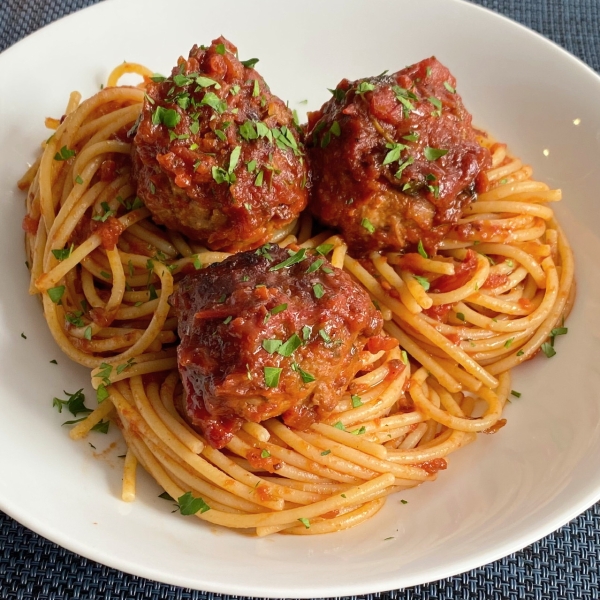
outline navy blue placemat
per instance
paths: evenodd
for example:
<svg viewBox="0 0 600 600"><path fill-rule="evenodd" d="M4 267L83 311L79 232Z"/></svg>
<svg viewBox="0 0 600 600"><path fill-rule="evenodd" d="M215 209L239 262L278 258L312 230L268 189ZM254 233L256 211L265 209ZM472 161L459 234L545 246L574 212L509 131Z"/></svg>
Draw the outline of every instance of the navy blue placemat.
<svg viewBox="0 0 600 600"><path fill-rule="evenodd" d="M455 577L403 590L360 596L366 600L598 600L600 595L600 502L553 534L515 554L480 568ZM239 597L194 591L158 583L117 571L81 557L58 546L30 531L0 512L0 600L118 599L123 600L227 600ZM499 12L543 34L583 60L600 73L600 0L475 0L475 3ZM81 8L97 3L102 0L0 0L0 52L35 30Z"/></svg>

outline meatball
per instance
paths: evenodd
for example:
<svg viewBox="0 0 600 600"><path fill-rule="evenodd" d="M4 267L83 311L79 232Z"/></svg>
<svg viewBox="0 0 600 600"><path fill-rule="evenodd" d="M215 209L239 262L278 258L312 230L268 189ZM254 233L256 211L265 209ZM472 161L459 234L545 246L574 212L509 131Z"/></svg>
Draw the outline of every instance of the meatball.
<svg viewBox="0 0 600 600"><path fill-rule="evenodd" d="M185 277L171 300L179 319L178 365L185 389L182 412L189 423L202 432L212 446L222 448L245 421L259 422L280 415L288 425L304 429L318 419L331 413L360 366L360 354L369 338L380 333L383 321L368 295L344 272L331 266L318 250L292 250L266 245L254 252L244 252Z"/></svg>
<svg viewBox="0 0 600 600"><path fill-rule="evenodd" d="M333 92L333 96L319 111L309 114L307 137L312 170L313 192L310 209L323 223L340 229L355 253L377 250L401 250L420 241L432 251L474 197L477 185L483 185L482 171L491 163L489 152L477 143L471 119L455 89L455 80L447 68L432 57L391 75L384 75L352 82L343 79Z"/></svg>
<svg viewBox="0 0 600 600"><path fill-rule="evenodd" d="M187 60L181 58L169 78L155 76L148 83L141 117L133 143L134 175L137 180L137 192L148 208L156 222L183 233L215 250L236 251L258 247L270 239L273 233L293 221L307 204L308 194L306 187L308 176L300 130L294 123L292 113L281 100L272 94L261 76L253 69L238 60L236 47L223 38L218 38L209 48L194 46ZM252 66L257 61L251 60L245 63Z"/></svg>

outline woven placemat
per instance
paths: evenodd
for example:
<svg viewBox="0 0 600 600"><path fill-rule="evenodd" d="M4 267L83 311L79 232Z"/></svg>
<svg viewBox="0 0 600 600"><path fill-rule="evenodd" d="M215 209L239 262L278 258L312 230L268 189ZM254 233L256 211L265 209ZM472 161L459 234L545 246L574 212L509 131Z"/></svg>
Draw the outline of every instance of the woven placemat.
<svg viewBox="0 0 600 600"><path fill-rule="evenodd" d="M553 534L513 555L462 575L407 589L354 597L369 600L599 600L600 593L600 502ZM123 600L227 600L240 597L194 591L162 584L123 573L81 557L58 546L30 531L0 512L0 600L118 599ZM600 73L600 0L475 0L476 3L505 15L543 34L583 60ZM96 3L102 0L0 0L0 52L35 30L79 9Z"/></svg>

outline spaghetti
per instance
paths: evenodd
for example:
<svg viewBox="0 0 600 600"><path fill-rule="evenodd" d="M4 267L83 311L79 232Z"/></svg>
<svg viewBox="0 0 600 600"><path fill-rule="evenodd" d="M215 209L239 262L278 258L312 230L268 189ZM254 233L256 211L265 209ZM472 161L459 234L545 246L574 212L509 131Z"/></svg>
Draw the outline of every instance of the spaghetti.
<svg viewBox="0 0 600 600"><path fill-rule="evenodd" d="M43 145L43 154L18 184L27 191L26 248L31 274L30 293L41 296L46 321L57 344L73 360L90 368L93 387L97 390L98 407L69 433L78 440L106 417L118 424L128 445L123 480L123 500L135 498L135 472L138 461L171 497L202 499L193 513L204 521L233 528L253 529L259 537L276 532L306 535L337 531L365 521L382 508L386 495L434 480L450 453L474 441L478 432L494 432L503 425L502 412L510 392L510 369L531 358L560 332L574 299L574 269L571 249L547 203L560 200L561 192L531 179L532 169L510 155L505 147L482 135L479 142L490 149L493 164L487 173L489 188L466 211L441 244L437 255L372 252L365 260L352 258L342 237L327 231L316 232L307 213L272 237L282 248L292 243L306 249L329 243L329 259L361 284L381 310L387 333L398 340L401 348L361 353L361 369L331 416L304 431L291 429L278 418L244 425L223 450L214 450L176 411L183 392L176 364L177 322L167 301L183 275L229 257L229 253L213 252L177 232L155 225L136 194L131 174L131 144L127 134L141 114L144 88L117 86L121 74L132 71L148 78L149 70L127 62L110 75L108 86L83 103L78 93L72 93L62 122L46 121L56 131Z"/></svg>

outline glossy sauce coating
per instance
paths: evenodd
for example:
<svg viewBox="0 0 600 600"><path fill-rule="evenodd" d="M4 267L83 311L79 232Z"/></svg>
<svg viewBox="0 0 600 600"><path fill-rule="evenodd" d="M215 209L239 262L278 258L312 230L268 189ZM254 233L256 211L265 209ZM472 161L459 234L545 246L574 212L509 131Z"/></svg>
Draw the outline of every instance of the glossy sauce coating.
<svg viewBox="0 0 600 600"><path fill-rule="evenodd" d="M480 174L490 163L489 151L477 143L471 119L455 89L456 83L448 69L432 57L393 74L354 81L342 80L331 98L319 111L309 114L307 137L313 177L313 194L310 206L312 213L326 224L340 229L353 252L377 250L401 250L422 241L428 250L433 250L474 197L478 182L484 184Z"/></svg>
<svg viewBox="0 0 600 600"><path fill-rule="evenodd" d="M181 58L169 77L149 81L141 119L134 140L134 174L137 180L138 193L158 223L183 233L215 250L235 251L258 247L269 239L274 232L294 220L307 204L308 172L301 140L301 130L294 125L292 113L280 99L272 94L261 76L252 68L246 67L238 60L235 45L220 37L207 48L194 46L187 60Z"/></svg>
<svg viewBox="0 0 600 600"><path fill-rule="evenodd" d="M178 365L186 393L182 413L191 425L199 429L214 447L223 447L245 421L259 422L281 414L286 424L302 429L331 413L360 366L360 354L368 338L380 334L383 319L365 292L344 272L333 267L316 251L281 249L273 244L252 252L240 253L183 279L171 300L179 319ZM288 266L279 266L292 258L301 260Z"/></svg>

